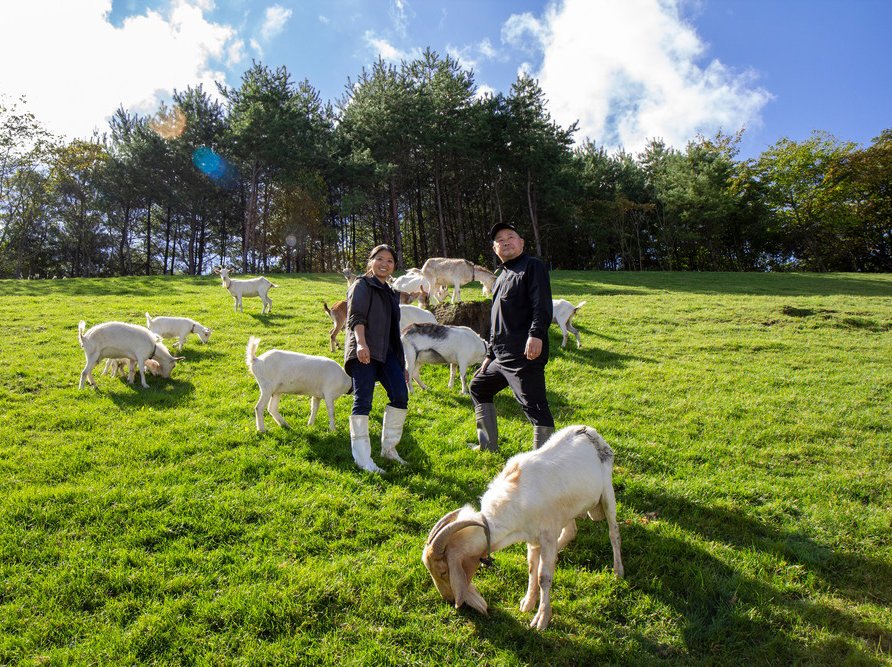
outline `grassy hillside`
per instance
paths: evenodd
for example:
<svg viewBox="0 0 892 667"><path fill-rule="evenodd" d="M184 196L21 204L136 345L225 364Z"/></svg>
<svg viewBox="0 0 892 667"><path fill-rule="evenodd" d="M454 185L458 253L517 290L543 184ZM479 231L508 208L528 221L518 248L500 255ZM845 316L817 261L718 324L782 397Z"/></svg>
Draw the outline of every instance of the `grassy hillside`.
<svg viewBox="0 0 892 667"><path fill-rule="evenodd" d="M329 433L324 415L307 428L308 399L285 397L281 410L294 428L255 433L252 410L259 393L243 362L248 335L261 336L260 352L275 347L341 358L328 350L329 321L320 304L343 298L345 283L341 276L276 276L272 315L261 316L259 299L246 300L240 315L216 278L166 277L0 283L0 664L597 664L891 664L892 644L892 275L633 274L558 272L552 276L554 296L587 302L575 319L584 347L561 350L558 328L552 327L549 396L558 427L579 423L595 426L616 451L615 475L626 578L614 578L605 523L580 522L579 537L560 555L553 593L554 619L544 634L527 629L531 616L517 610L526 584L525 548L520 544L499 553L474 581L491 607L488 618L443 602L419 559L427 531L443 513L478 499L508 456L531 447L531 429L509 392L498 396L502 452L474 453L471 400L446 387L447 369L427 366L422 372L432 391L413 394L401 454L411 464L404 468L376 457L386 476L365 474L352 463L348 432L349 397L337 401L338 431ZM148 377L149 390L97 374L99 391L76 389L84 358L76 337L77 321L144 321L143 313L191 316L215 330L207 346L191 336L171 380ZM372 438L378 438L384 401L379 390L372 416Z"/></svg>

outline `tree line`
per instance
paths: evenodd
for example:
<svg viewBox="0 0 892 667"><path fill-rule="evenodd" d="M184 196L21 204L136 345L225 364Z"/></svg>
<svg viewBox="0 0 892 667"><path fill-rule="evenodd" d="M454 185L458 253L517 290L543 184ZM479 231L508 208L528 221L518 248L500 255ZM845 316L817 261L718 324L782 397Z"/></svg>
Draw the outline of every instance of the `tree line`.
<svg viewBox="0 0 892 667"><path fill-rule="evenodd" d="M421 57L397 66L380 61L347 83L342 99L326 103L307 80L295 84L286 68L253 63L236 88L220 86L216 98L200 87L175 92L170 105L147 117L117 109L106 132L87 140L62 141L50 135L23 104L0 100L0 277L202 274L223 262L245 272L323 272L361 265L368 249L383 241L395 246L400 267L419 266L430 256L464 257L489 266L493 261L487 230L497 221L512 220L523 229L528 248L555 268L627 270L729 270L892 271L892 129L886 129L865 148L818 131L802 142L781 139L755 159L737 159L742 132L695 138L682 150L653 138L641 153L609 152L591 142L574 145L575 125L564 129L551 119L539 82L520 75L507 94L479 95L472 72L428 49Z"/></svg>

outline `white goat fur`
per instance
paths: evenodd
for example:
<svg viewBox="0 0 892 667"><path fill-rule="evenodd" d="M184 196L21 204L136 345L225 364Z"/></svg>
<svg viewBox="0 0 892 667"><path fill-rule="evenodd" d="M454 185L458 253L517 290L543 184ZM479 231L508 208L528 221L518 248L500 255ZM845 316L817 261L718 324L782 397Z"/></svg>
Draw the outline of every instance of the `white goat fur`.
<svg viewBox="0 0 892 667"><path fill-rule="evenodd" d="M133 382L136 370L136 361L125 358L107 358L101 375L120 376L126 375L129 383ZM144 370L152 375L157 376L161 374L160 364L153 359L146 359Z"/></svg>
<svg viewBox="0 0 892 667"><path fill-rule="evenodd" d="M402 341L409 380L409 390L411 394L413 381L423 389L429 389L421 380L419 370L424 363L442 364L446 363L450 364L450 376L448 387L453 388L456 366L460 377L462 394L469 394L466 381L467 370L470 365L482 363L486 353L486 343L478 334L468 327L433 324L416 324L403 329Z"/></svg>
<svg viewBox="0 0 892 667"><path fill-rule="evenodd" d="M314 424L320 403L324 399L328 412L330 430L335 431L334 400L351 390L352 380L338 363L329 358L279 350L270 350L257 357L256 352L260 339L251 335L246 346L246 364L256 380L260 390L260 397L255 407L256 426L258 431L264 432L264 410L268 410L273 419L282 427L289 427L277 409L283 394L308 395L312 401L308 425Z"/></svg>
<svg viewBox="0 0 892 667"><path fill-rule="evenodd" d="M242 298L257 296L263 301L262 314L270 313L272 301L268 295L269 290L278 286L272 283L266 277L258 277L250 279L235 279L231 278L232 267L217 267L213 271L221 276L223 286L231 293L235 301L235 312L242 311Z"/></svg>
<svg viewBox="0 0 892 667"><path fill-rule="evenodd" d="M139 371L142 387L148 388L145 378L145 365L147 360L154 359L159 363L161 377L167 378L181 357L173 357L161 341L161 337L144 327L121 322L108 322L96 325L88 330L84 321L78 323L78 340L85 353L86 363L80 377L79 389L83 389L86 380L95 388L96 384L91 372L101 358L124 358L135 361L136 367ZM131 376L135 373L131 364Z"/></svg>
<svg viewBox="0 0 892 667"><path fill-rule="evenodd" d="M422 267L421 271L430 284L429 294L435 295L437 299L443 300L445 293L439 289L452 284L453 290L451 303L461 302L460 289L462 285L478 280L483 284L482 292L484 297L490 295L496 276L489 270L464 259L434 257L427 260Z"/></svg>
<svg viewBox="0 0 892 667"><path fill-rule="evenodd" d="M581 348L581 342L579 332L572 324L572 318L580 308L586 304L584 300L574 307L569 301L562 299L553 299L553 322L558 324L563 334L562 348L566 347L568 339L568 331L573 333L576 339L577 344L577 348Z"/></svg>
<svg viewBox="0 0 892 667"><path fill-rule="evenodd" d="M417 300L423 308L428 306L432 298L435 304L438 300L436 295L431 295L431 286L428 280L424 276L418 268L410 268L404 275L394 279L391 283L391 288L400 293L400 304L408 304Z"/></svg>
<svg viewBox="0 0 892 667"><path fill-rule="evenodd" d="M430 532L421 558L442 596L458 608L465 603L482 613L487 614L487 603L471 582L481 560L493 553L521 541L527 542L529 574L527 593L520 603L521 612L533 611L538 598L538 609L529 626L544 631L552 618L551 589L558 552L576 536L576 518L586 513L592 520L606 519L613 552L613 569L618 578L624 574L614 492L612 484L613 451L593 428L577 425L558 430L541 449L512 456L481 498L481 509L478 513L469 505L444 516Z"/></svg>
<svg viewBox="0 0 892 667"><path fill-rule="evenodd" d="M212 330L189 318L179 317L160 316L153 318L146 312L146 325L148 329L164 338L178 338L178 351L182 350L183 344L190 333L196 333L202 343L207 343L211 334Z"/></svg>

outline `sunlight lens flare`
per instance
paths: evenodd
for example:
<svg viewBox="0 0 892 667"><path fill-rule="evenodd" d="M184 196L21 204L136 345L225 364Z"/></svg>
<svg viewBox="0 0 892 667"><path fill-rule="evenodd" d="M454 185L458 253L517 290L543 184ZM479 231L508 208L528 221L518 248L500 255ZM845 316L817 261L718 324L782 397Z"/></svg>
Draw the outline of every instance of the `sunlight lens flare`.
<svg viewBox="0 0 892 667"><path fill-rule="evenodd" d="M181 136L186 126L186 117L180 108L176 107L169 110L163 107L149 122L149 126L156 134L165 139L173 139Z"/></svg>
<svg viewBox="0 0 892 667"><path fill-rule="evenodd" d="M233 166L224 158L220 156L212 149L206 146L200 146L194 150L192 160L195 167L209 178L219 185L228 186L234 183L236 179L236 172Z"/></svg>

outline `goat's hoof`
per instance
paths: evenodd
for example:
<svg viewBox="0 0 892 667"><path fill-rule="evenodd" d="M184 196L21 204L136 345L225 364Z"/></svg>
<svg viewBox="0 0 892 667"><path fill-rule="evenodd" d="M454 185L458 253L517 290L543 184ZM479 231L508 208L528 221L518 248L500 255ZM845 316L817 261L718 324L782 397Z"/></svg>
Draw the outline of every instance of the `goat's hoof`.
<svg viewBox="0 0 892 667"><path fill-rule="evenodd" d="M531 598L530 596L525 596L520 603L520 612L528 612L532 611L535 607L536 602L535 598Z"/></svg>
<svg viewBox="0 0 892 667"><path fill-rule="evenodd" d="M540 611L534 617L530 624L530 627L541 631L545 630L548 626L551 618L551 614Z"/></svg>
<svg viewBox="0 0 892 667"><path fill-rule="evenodd" d="M397 462L402 465L408 465L407 461L403 460L394 450L390 452L382 452L382 456L387 459Z"/></svg>

